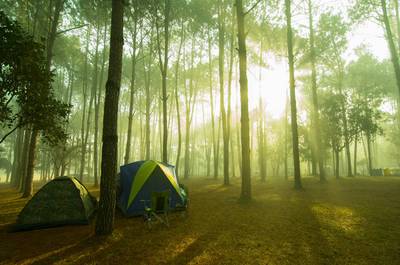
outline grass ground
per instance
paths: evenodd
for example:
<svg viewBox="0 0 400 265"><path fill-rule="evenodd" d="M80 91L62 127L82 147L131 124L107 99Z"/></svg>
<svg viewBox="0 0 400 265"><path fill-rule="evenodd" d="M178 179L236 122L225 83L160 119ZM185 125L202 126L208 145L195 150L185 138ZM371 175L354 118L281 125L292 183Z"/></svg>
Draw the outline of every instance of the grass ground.
<svg viewBox="0 0 400 265"><path fill-rule="evenodd" d="M155 226L150 232L146 230L142 218L124 218L117 213L114 235L106 239L93 236L94 225L86 226L72 226L14 233L7 232L9 224L14 222L17 214L26 202L15 191L3 186L0 190L0 264L177 264L400 264L400 178L378 177L332 180L323 184L312 178L304 180L305 191L293 191L291 183L280 181L268 181L264 183L253 182L254 202L240 205L237 201L240 190L239 181L228 187L222 186L219 181L201 179L189 181L185 183L189 188L191 202L188 216L184 218L178 214L171 215L172 226L168 229L160 225Z"/></svg>

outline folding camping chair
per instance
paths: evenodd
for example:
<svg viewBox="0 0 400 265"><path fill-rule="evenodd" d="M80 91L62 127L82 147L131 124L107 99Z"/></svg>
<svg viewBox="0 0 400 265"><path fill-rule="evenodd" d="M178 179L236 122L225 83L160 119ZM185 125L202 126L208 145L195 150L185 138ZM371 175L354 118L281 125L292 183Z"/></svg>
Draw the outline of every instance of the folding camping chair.
<svg viewBox="0 0 400 265"><path fill-rule="evenodd" d="M169 227L169 223L168 214L170 206L170 192L168 189L167 191L159 192L152 192L151 196L150 205L150 206L146 205L149 200L141 200L143 201L145 205L144 209L145 209L144 217L148 227L150 229L153 222L154 221L158 221L164 224L168 227Z"/></svg>

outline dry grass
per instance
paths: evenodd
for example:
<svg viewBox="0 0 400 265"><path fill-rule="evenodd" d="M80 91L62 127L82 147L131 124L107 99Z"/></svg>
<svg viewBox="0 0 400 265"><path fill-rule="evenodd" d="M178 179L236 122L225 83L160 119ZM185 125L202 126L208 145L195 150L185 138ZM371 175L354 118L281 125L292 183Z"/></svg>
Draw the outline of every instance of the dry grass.
<svg viewBox="0 0 400 265"><path fill-rule="evenodd" d="M0 188L0 264L176 264L400 264L400 178L364 178L332 180L322 185L312 178L304 181L305 190L300 192L292 190L292 183L280 181L269 181L265 183L254 183L254 201L246 204L238 204L237 199L240 192L238 179L230 187L224 187L216 181L203 179L188 181L191 203L188 216L184 218L178 214L172 214L171 219L172 227L168 229L160 225L148 232L141 218L126 219L117 214L114 235L108 238L98 238L93 235L93 226L73 226L15 233L7 232L8 224L13 222L18 212L25 203L14 191L4 187Z"/></svg>

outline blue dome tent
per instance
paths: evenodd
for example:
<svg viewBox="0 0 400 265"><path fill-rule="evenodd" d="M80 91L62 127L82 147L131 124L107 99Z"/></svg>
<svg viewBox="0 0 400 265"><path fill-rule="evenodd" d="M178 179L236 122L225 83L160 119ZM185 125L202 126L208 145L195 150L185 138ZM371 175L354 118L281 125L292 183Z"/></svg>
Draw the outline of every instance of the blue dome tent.
<svg viewBox="0 0 400 265"><path fill-rule="evenodd" d="M139 161L129 164L120 166L119 192L117 204L121 211L127 216L143 215L145 206L144 201L150 201L151 199L152 192L162 192L168 190L170 193L170 209L183 208L187 202L186 193L183 188L179 185L179 181L175 173L174 166L151 160Z"/></svg>

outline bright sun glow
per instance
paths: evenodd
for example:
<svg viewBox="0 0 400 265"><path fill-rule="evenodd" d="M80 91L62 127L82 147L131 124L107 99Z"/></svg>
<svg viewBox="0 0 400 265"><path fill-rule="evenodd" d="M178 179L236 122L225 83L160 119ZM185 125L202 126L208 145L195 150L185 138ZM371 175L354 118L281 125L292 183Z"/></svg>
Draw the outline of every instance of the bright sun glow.
<svg viewBox="0 0 400 265"><path fill-rule="evenodd" d="M260 70L258 66L250 67L249 80L249 106L250 110L257 108L259 103L259 97L261 96L264 103L267 115L275 119L282 117L284 115L285 109L288 85L289 80L288 79L287 63L283 60L278 60L271 56L267 57L269 68L261 68L261 80L259 80L259 74Z"/></svg>

